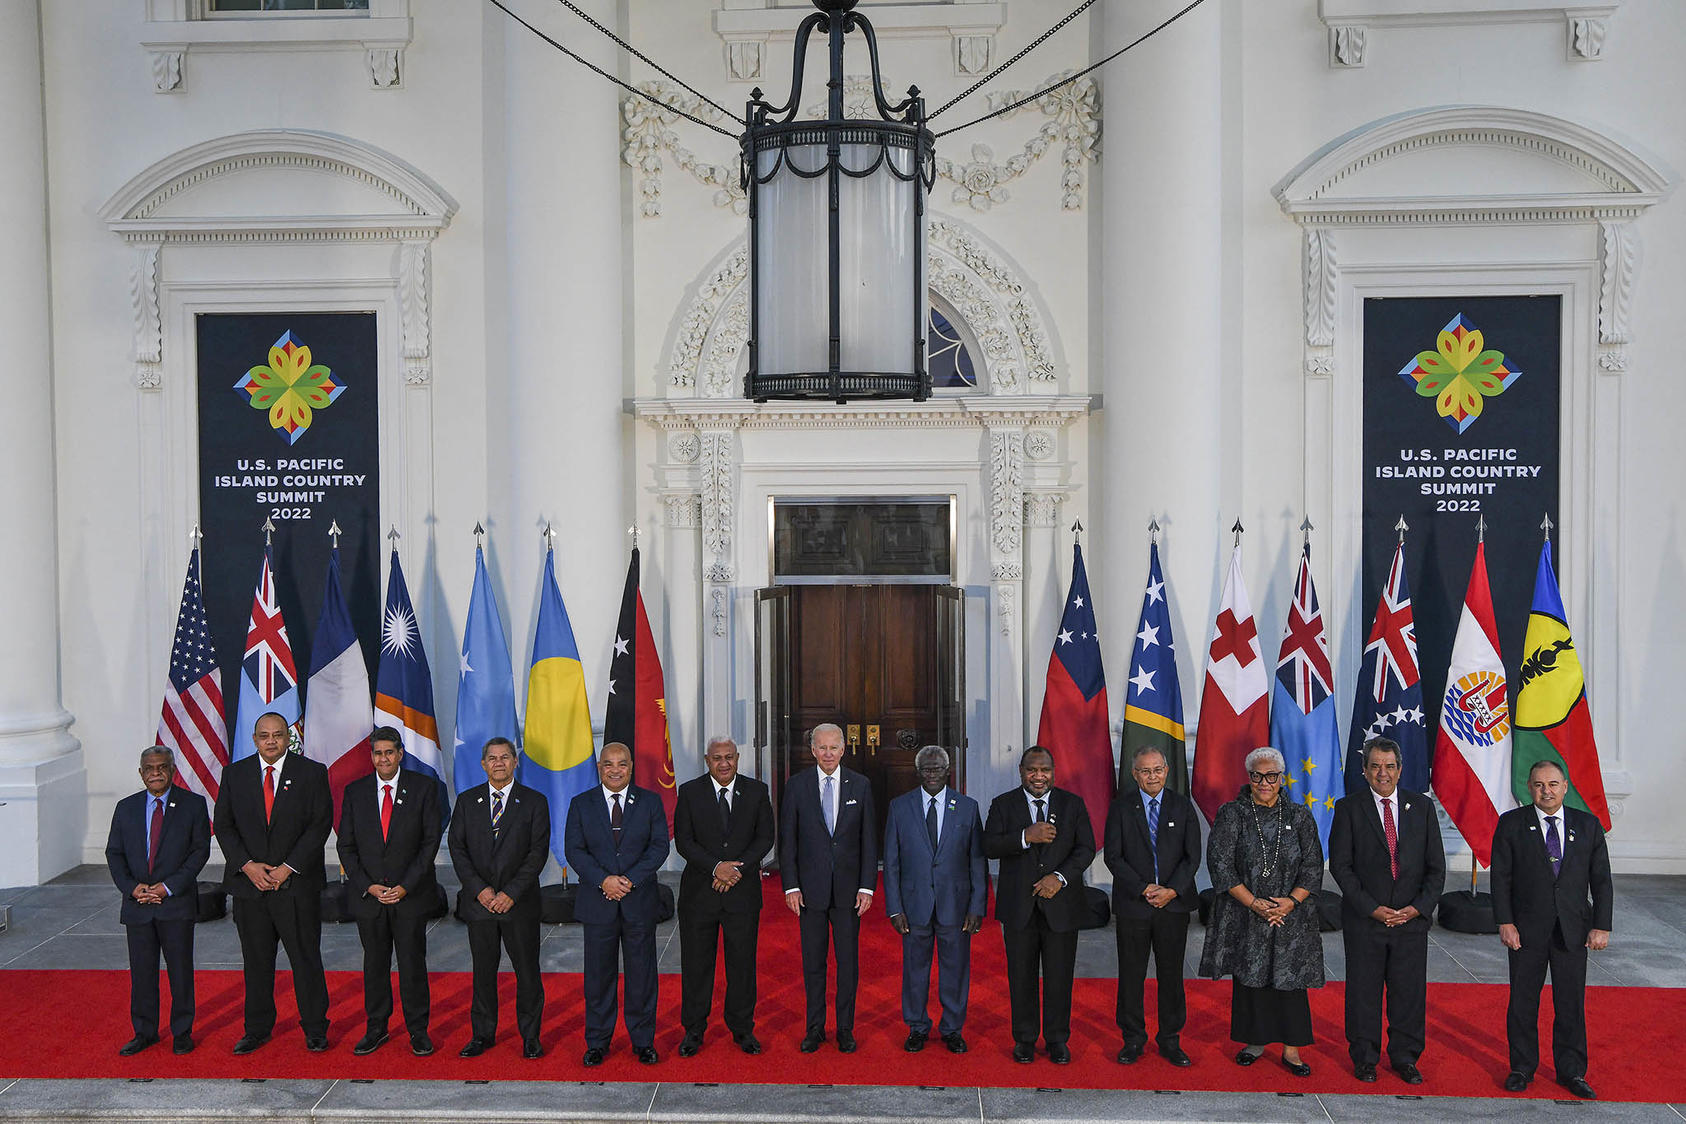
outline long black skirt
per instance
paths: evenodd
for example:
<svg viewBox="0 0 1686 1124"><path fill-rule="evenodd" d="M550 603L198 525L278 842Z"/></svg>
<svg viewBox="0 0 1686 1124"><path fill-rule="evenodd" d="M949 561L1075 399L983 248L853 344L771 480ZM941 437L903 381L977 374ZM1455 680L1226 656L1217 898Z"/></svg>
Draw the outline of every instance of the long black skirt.
<svg viewBox="0 0 1686 1124"><path fill-rule="evenodd" d="M1231 1038L1236 1042L1259 1045L1275 1043L1298 1047L1313 1044L1313 1035L1307 989L1286 990L1247 987L1236 981L1233 985L1231 1015Z"/></svg>

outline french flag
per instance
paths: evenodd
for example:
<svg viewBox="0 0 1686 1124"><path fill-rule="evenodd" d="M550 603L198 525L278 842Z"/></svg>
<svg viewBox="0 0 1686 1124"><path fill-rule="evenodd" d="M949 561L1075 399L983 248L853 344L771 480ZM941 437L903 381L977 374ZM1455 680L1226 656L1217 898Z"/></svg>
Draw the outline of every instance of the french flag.
<svg viewBox="0 0 1686 1124"><path fill-rule="evenodd" d="M303 736L305 755L328 766L334 804L334 823L338 823L342 792L350 782L373 771L369 740L373 725L373 710L367 669L342 592L338 548L331 552L325 583L323 605L312 647L312 661L307 686Z"/></svg>

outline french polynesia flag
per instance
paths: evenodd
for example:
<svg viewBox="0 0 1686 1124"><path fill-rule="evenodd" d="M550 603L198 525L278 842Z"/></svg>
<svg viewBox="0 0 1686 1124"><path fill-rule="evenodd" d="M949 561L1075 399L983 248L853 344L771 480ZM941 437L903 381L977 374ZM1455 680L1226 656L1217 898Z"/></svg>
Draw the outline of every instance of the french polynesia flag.
<svg viewBox="0 0 1686 1124"><path fill-rule="evenodd" d="M1038 742L1054 752L1059 785L1083 797L1092 825L1104 825L1116 785L1105 680L1093 606L1080 546L1075 544L1072 577L1059 630L1051 652L1039 724Z"/></svg>
<svg viewBox="0 0 1686 1124"><path fill-rule="evenodd" d="M338 548L332 550L325 582L323 606L313 643L311 670L308 678L303 733L304 755L328 767L334 803L334 824L338 824L342 792L350 782L373 771L369 739L374 723L368 670L355 634L341 588Z"/></svg>

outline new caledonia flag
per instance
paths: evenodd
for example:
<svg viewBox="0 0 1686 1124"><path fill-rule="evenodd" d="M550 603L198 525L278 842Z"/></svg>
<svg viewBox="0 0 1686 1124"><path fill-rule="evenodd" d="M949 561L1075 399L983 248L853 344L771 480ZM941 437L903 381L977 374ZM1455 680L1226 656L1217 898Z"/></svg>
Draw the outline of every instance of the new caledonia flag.
<svg viewBox="0 0 1686 1124"><path fill-rule="evenodd" d="M1527 627L1516 706L1512 761L1512 788L1519 803L1528 803L1528 769L1539 760L1555 761L1562 766L1570 786L1564 803L1594 814L1607 831L1612 825L1585 691L1583 671L1566 620L1566 614L1552 564L1550 539L1541 546L1534 597Z"/></svg>
<svg viewBox="0 0 1686 1124"><path fill-rule="evenodd" d="M633 546L614 643L604 721L604 744L618 742L631 748L634 765L634 783L659 793L671 826L676 802L676 781L667 717L663 671L639 587L640 564L639 549Z"/></svg>
<svg viewBox="0 0 1686 1124"><path fill-rule="evenodd" d="M525 718L522 781L547 796L551 818L551 848L558 861L565 864L565 829L568 807L572 798L597 783L591 726L582 663L565 607L555 579L553 550L547 547L529 677Z"/></svg>
<svg viewBox="0 0 1686 1124"><path fill-rule="evenodd" d="M1072 577L1058 633L1051 651L1037 741L1054 752L1061 785L1084 799L1092 823L1103 824L1116 788L1106 689L1095 616L1080 546L1075 544Z"/></svg>

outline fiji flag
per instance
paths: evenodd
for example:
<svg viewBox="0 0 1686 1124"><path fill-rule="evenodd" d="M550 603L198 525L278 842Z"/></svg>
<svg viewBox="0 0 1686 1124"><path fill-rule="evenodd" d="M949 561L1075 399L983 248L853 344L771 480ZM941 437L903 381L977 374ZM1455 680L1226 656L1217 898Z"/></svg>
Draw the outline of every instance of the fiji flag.
<svg viewBox="0 0 1686 1124"><path fill-rule="evenodd" d="M564 850L567 811L572 798L598 784L583 669L567 613L555 580L553 551L547 549L529 679L525 720L523 782L545 794L550 806L552 853L566 865Z"/></svg>
<svg viewBox="0 0 1686 1124"><path fill-rule="evenodd" d="M456 794L487 781L480 763L483 746L491 737L503 737L515 742L519 736L510 652L481 547L476 547L476 572L460 656L452 773Z"/></svg>
<svg viewBox="0 0 1686 1124"><path fill-rule="evenodd" d="M375 689L374 708L376 723L394 726L401 732L405 754L402 766L431 776L440 783L442 806L448 816L452 804L443 782L444 770L440 748L429 667L396 546L391 553L387 594L381 629L381 649Z"/></svg>
<svg viewBox="0 0 1686 1124"><path fill-rule="evenodd" d="M1272 694L1271 717L1271 744L1282 752L1287 768L1283 791L1313 812L1325 851L1336 800L1345 793L1341 773L1341 750L1332 687L1332 669L1323 622L1311 575L1308 541L1304 547L1282 638Z"/></svg>
<svg viewBox="0 0 1686 1124"><path fill-rule="evenodd" d="M297 745L300 732L301 706L296 667L276 593L271 548L266 544L261 571L255 591L241 667L237 719L229 736L231 760L237 760L256 752L251 733L258 718L269 711L280 714L292 729L292 742Z"/></svg>
<svg viewBox="0 0 1686 1124"><path fill-rule="evenodd" d="M1084 799L1092 823L1104 824L1116 787L1106 688L1095 615L1080 546L1075 544L1072 576L1060 627L1051 651L1037 741L1055 753L1062 786Z"/></svg>
<svg viewBox="0 0 1686 1124"><path fill-rule="evenodd" d="M1363 743L1371 737L1384 736L1399 744L1402 767L1400 786L1410 791L1427 792L1429 784L1429 760L1422 692L1410 596L1404 571L1403 539L1401 535L1363 654L1346 760L1345 788L1348 793L1364 791L1367 787L1363 774Z"/></svg>

